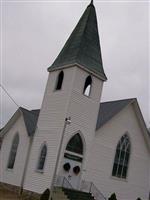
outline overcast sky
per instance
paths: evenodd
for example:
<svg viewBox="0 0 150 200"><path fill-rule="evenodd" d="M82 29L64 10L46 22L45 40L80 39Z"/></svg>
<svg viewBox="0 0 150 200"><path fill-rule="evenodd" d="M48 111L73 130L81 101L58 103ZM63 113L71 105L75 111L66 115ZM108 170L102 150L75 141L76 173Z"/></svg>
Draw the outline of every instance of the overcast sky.
<svg viewBox="0 0 150 200"><path fill-rule="evenodd" d="M28 109L33 109L40 108L48 75L47 67L51 65L63 46L90 1L80 1L6 1L1 2L1 34L2 38L1 43L1 82L19 106L22 106ZM150 98L149 94L150 90L150 72L148 62L148 27L148 1L98 1L93 1L96 7L99 30L104 68L108 80L104 85L102 101L106 101L127 98L137 97L140 106L146 122L149 126ZM17 107L1 89L1 126L5 124L17 108Z"/></svg>

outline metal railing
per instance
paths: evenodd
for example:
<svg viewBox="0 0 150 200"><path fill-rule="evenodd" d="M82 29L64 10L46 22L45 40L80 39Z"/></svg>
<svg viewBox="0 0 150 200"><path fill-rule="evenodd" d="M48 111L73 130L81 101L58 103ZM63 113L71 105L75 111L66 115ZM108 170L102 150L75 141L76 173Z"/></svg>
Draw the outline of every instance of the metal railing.
<svg viewBox="0 0 150 200"><path fill-rule="evenodd" d="M67 179L66 177L62 176L57 176L54 183L54 186L66 188L71 189L73 189L72 185L70 183Z"/></svg>
<svg viewBox="0 0 150 200"><path fill-rule="evenodd" d="M80 185L80 189L79 190L83 192L91 193L92 195L95 199L96 200L107 200L107 199L99 190L94 184L93 182L89 182L89 181L82 180ZM66 177L62 176L57 176L54 183L54 186L59 187L61 187L69 189L74 189L71 184L67 179Z"/></svg>
<svg viewBox="0 0 150 200"><path fill-rule="evenodd" d="M80 189L81 191L91 193L95 199L96 200L107 200L105 196L104 198L104 196L94 184L93 182L89 182L84 180L81 181Z"/></svg>

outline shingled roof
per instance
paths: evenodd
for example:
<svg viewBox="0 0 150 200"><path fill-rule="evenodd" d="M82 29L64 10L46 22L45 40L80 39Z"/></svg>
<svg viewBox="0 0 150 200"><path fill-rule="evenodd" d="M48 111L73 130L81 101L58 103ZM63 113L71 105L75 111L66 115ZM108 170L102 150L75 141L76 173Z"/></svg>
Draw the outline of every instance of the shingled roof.
<svg viewBox="0 0 150 200"><path fill-rule="evenodd" d="M37 110L32 110L30 111L24 108L20 107L21 112L22 110L24 120L26 127L28 135L31 136L33 135L36 129L37 122L40 110L39 109Z"/></svg>
<svg viewBox="0 0 150 200"><path fill-rule="evenodd" d="M120 100L107 102L100 103L100 107L98 116L97 121L96 130L100 128L100 127L106 123L118 113L135 99L122 99L124 100ZM40 110L32 110L30 111L26 109L22 108L21 108L23 115L26 127L29 135L33 135L36 128L36 125L38 118Z"/></svg>
<svg viewBox="0 0 150 200"><path fill-rule="evenodd" d="M96 130L97 130L103 126L106 123L110 120L123 109L128 105L137 99L133 98L131 99L127 99L112 101L100 103L100 106L97 121ZM24 120L28 135L31 136L33 136L37 126L37 122L39 115L40 110L39 109L35 110L28 110L24 108L21 107L19 108L22 112ZM0 133L2 131L1 129Z"/></svg>
<svg viewBox="0 0 150 200"><path fill-rule="evenodd" d="M37 122L39 115L40 110L39 109L33 110L28 110L22 107L19 107L18 109L7 123L4 127L0 129L0 138L2 138L5 134L11 127L13 125L20 115L21 114L22 114L26 128L28 136L33 136L35 132L37 126Z"/></svg>
<svg viewBox="0 0 150 200"><path fill-rule="evenodd" d="M136 99L131 98L133 99L126 99L114 101L106 102L100 104L99 112L97 120L96 130L98 129L112 118L124 108L134 100Z"/></svg>
<svg viewBox="0 0 150 200"><path fill-rule="evenodd" d="M92 0L89 6L88 6L79 21L77 25L70 36L60 53L52 65L48 69L48 71L51 71L60 67L77 64L101 76L103 80L107 79L105 74L104 72L101 53L100 44L99 38L97 21L95 8L92 2Z"/></svg>

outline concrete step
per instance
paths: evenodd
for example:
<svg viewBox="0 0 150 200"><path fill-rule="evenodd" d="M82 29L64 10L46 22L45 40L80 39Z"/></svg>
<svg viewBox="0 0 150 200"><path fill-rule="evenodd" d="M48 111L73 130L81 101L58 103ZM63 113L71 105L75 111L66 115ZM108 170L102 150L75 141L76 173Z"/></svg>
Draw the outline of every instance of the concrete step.
<svg viewBox="0 0 150 200"><path fill-rule="evenodd" d="M53 200L69 200L62 189L63 188L55 187L54 190L53 196Z"/></svg>
<svg viewBox="0 0 150 200"><path fill-rule="evenodd" d="M68 198L70 200L94 200L94 197L89 193L84 192L71 189L67 189L63 188L63 190L65 194Z"/></svg>

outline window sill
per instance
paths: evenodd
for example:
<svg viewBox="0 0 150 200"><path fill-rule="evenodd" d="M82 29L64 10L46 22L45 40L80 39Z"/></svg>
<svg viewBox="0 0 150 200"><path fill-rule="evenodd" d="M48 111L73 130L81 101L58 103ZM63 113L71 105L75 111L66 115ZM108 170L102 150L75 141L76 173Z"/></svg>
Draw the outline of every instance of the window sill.
<svg viewBox="0 0 150 200"><path fill-rule="evenodd" d="M12 169L10 168L6 168L6 171L11 172L13 172L13 167Z"/></svg>
<svg viewBox="0 0 150 200"><path fill-rule="evenodd" d="M38 173L43 174L44 172L45 171L41 170L36 169L35 171Z"/></svg>
<svg viewBox="0 0 150 200"><path fill-rule="evenodd" d="M128 182L127 178L121 178L113 176L110 177L110 178L117 181Z"/></svg>
<svg viewBox="0 0 150 200"><path fill-rule="evenodd" d="M62 87L61 89L56 89L58 90L54 89L53 91L54 93L61 92L62 91Z"/></svg>
<svg viewBox="0 0 150 200"><path fill-rule="evenodd" d="M91 98L90 94L89 96L83 93L83 97L84 96L90 99L91 99Z"/></svg>

